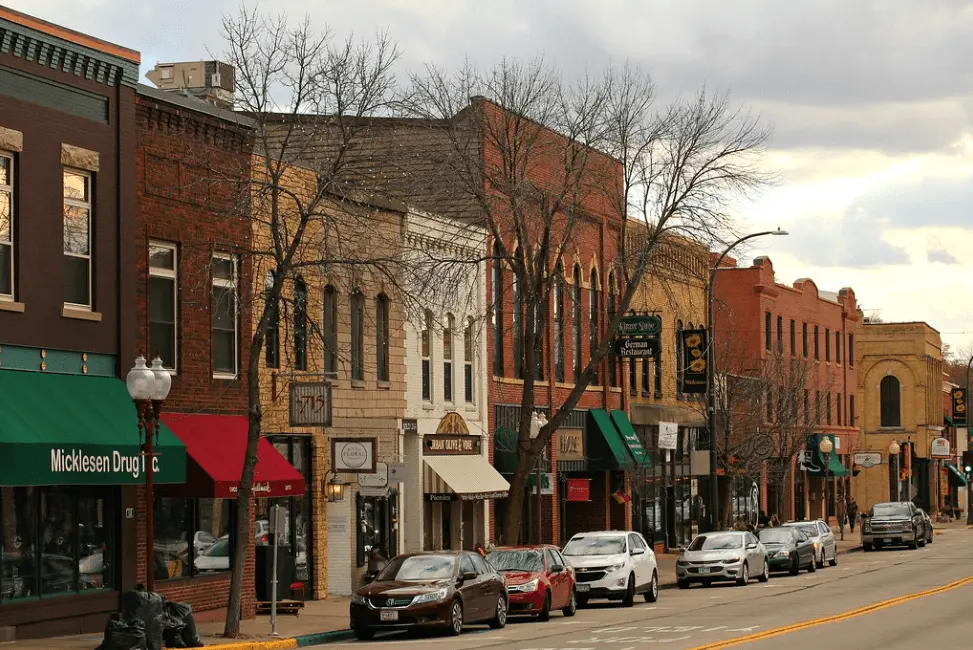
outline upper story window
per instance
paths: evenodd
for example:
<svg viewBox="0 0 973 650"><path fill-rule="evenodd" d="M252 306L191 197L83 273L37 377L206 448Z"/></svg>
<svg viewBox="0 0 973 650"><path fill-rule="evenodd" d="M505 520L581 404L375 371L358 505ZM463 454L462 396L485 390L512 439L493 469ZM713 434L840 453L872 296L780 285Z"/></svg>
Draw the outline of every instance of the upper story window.
<svg viewBox="0 0 973 650"><path fill-rule="evenodd" d="M783 316L777 316L777 322L776 320L777 330L777 349L779 353L783 353L783 333L784 335Z"/></svg>
<svg viewBox="0 0 973 650"><path fill-rule="evenodd" d="M63 246L65 258L64 263L64 303L72 307L91 310L92 306L92 295L91 261L92 177L90 173L71 169L63 169Z"/></svg>
<svg viewBox="0 0 973 650"><path fill-rule="evenodd" d="M768 310L765 314L765 350L770 351L772 347L772 315Z"/></svg>
<svg viewBox="0 0 973 650"><path fill-rule="evenodd" d="M265 335L265 363L267 368L279 368L279 345L280 323L280 300L273 298L273 288L275 281L275 270L268 270L265 279L265 299L267 303L268 319Z"/></svg>
<svg viewBox="0 0 973 650"><path fill-rule="evenodd" d="M855 360L854 338L854 334L848 334L848 348L847 352L848 364L850 366L854 366Z"/></svg>
<svg viewBox="0 0 973 650"><path fill-rule="evenodd" d="M524 341L522 286L515 272L512 277L513 310L512 323L514 375L517 378L523 378L523 339Z"/></svg>
<svg viewBox="0 0 973 650"><path fill-rule="evenodd" d="M593 359L596 355L599 341L599 314L600 310L599 293L599 278L597 270L592 270L590 276L589 303L589 339L590 355ZM597 366L595 366L592 382L592 386L600 383Z"/></svg>
<svg viewBox="0 0 973 650"><path fill-rule="evenodd" d="M324 372L329 373L337 373L337 347L338 311L338 294L334 286L328 284L323 291L323 330L322 334L324 349Z"/></svg>
<svg viewBox="0 0 973 650"><path fill-rule="evenodd" d="M148 350L151 355L159 354L165 368L175 371L177 367L178 334L177 329L178 295L178 281L177 248L175 244L156 242L150 242L148 250L148 288L147 292L148 334Z"/></svg>
<svg viewBox="0 0 973 650"><path fill-rule="evenodd" d="M503 276L502 269L503 261L500 255L499 245L495 244L493 250L492 289L493 309L493 374L498 377L504 375L503 314Z"/></svg>
<svg viewBox="0 0 973 650"><path fill-rule="evenodd" d="M573 321L574 373L576 382L580 380L582 366L581 361L581 342L582 338L581 331L582 324L581 291L581 270L579 266L575 264L573 275L572 299Z"/></svg>
<svg viewBox="0 0 973 650"><path fill-rule="evenodd" d="M830 362L831 358L831 349L830 336L831 334L830 329L826 328L825 331L825 358L826 362Z"/></svg>
<svg viewBox="0 0 973 650"><path fill-rule="evenodd" d="M351 379L355 381L364 381L364 339L365 315L364 296L360 291L356 291L351 296L350 302L351 314Z"/></svg>
<svg viewBox="0 0 973 650"><path fill-rule="evenodd" d="M447 314L443 334L443 396L445 402L450 403L453 401L453 345L452 339L454 332L455 323L453 314Z"/></svg>
<svg viewBox="0 0 973 650"><path fill-rule="evenodd" d="M832 422L832 406L831 393L827 391L826 396L826 424L831 426Z"/></svg>
<svg viewBox="0 0 973 650"><path fill-rule="evenodd" d="M212 338L212 364L214 376L220 378L236 378L239 370L238 361L238 326L237 291L238 277L236 256L221 254L214 254L212 260L212 295L211 316Z"/></svg>
<svg viewBox="0 0 973 650"><path fill-rule="evenodd" d="M379 294L376 299L376 348L377 380L385 382L390 381L390 360L389 353L390 341L389 318L389 300L385 294Z"/></svg>
<svg viewBox="0 0 973 650"><path fill-rule="evenodd" d="M790 322L790 353L792 357L796 357L796 325L795 320L791 319Z"/></svg>
<svg viewBox="0 0 973 650"><path fill-rule="evenodd" d="M606 320L609 325L615 315L617 307L616 298L616 288L614 271L608 275L607 304L607 311L608 315ZM611 388L619 386L617 368L617 357L612 349L607 356L608 374L608 384Z"/></svg>
<svg viewBox="0 0 973 650"><path fill-rule="evenodd" d="M559 261L555 269L553 310L554 310L554 344L555 382L565 382L564 343L564 332L565 328L564 317L564 278L562 265Z"/></svg>
<svg viewBox="0 0 973 650"><path fill-rule="evenodd" d="M423 325L420 336L421 340L422 390L422 397L423 401L431 401L432 391L431 362L431 352L433 316L431 311L427 310L424 312Z"/></svg>
<svg viewBox="0 0 973 650"><path fill-rule="evenodd" d="M807 323L802 323L802 355L804 359L808 358L809 347L808 342L808 327Z"/></svg>
<svg viewBox="0 0 973 650"><path fill-rule="evenodd" d="M881 427L901 427L900 381L893 375L888 375L883 377L880 383L880 403Z"/></svg>
<svg viewBox="0 0 973 650"><path fill-rule="evenodd" d="M820 361L819 335L819 328L816 324L814 327L814 356L815 360Z"/></svg>
<svg viewBox="0 0 973 650"><path fill-rule="evenodd" d="M841 344L842 342L841 337L841 333L837 330L835 333L835 359L836 363L841 363Z"/></svg>
<svg viewBox="0 0 973 650"><path fill-rule="evenodd" d="M475 396L473 380L474 338L473 328L474 326L474 319L470 316L466 322L466 326L464 329L464 386L465 400L467 404L471 404L475 403Z"/></svg>
<svg viewBox="0 0 973 650"><path fill-rule="evenodd" d="M300 371L307 371L307 361L308 305L308 290L304 279L299 277L295 280L294 297L294 369Z"/></svg>
<svg viewBox="0 0 973 650"><path fill-rule="evenodd" d="M14 156L8 152L0 151L0 299L14 300L14 223L15 219L14 208Z"/></svg>

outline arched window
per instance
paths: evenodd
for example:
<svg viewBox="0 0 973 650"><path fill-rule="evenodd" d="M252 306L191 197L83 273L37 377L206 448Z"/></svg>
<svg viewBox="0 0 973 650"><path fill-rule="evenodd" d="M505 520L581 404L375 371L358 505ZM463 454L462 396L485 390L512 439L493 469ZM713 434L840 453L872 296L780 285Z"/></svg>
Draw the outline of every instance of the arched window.
<svg viewBox="0 0 973 650"><path fill-rule="evenodd" d="M307 370L307 337L308 319L307 310L308 300L307 287L303 278L299 277L295 280L294 297L294 369L301 371Z"/></svg>
<svg viewBox="0 0 973 650"><path fill-rule="evenodd" d="M473 334L474 321L472 317L469 317L466 322L466 326L464 330L464 390L466 403L471 404L475 403L473 380L474 339Z"/></svg>
<svg viewBox="0 0 973 650"><path fill-rule="evenodd" d="M453 314L447 314L445 321L443 333L443 394L445 402L450 403L453 401L453 375L452 371L453 367L453 339L455 322Z"/></svg>
<svg viewBox="0 0 973 650"><path fill-rule="evenodd" d="M565 382L564 353L564 272L562 264L559 260L555 268L553 309L554 313L554 350L555 372L555 382Z"/></svg>
<svg viewBox="0 0 973 650"><path fill-rule="evenodd" d="M328 284L323 291L323 321L324 369L325 373L336 373L337 348L338 310L337 292L334 286Z"/></svg>
<svg viewBox="0 0 973 650"><path fill-rule="evenodd" d="M357 291L351 295L350 305L351 309L351 380L364 381L364 322L365 316L364 297L361 292Z"/></svg>
<svg viewBox="0 0 973 650"><path fill-rule="evenodd" d="M597 270L593 269L590 275L589 304L589 344L591 357L596 357L599 341L599 314L600 310L599 289L599 278ZM592 381L593 385L599 385L599 374L596 365Z"/></svg>
<svg viewBox="0 0 973 650"><path fill-rule="evenodd" d="M610 323L615 316L616 307L616 296L615 275L612 271L608 276L607 299L607 312L606 323ZM607 359L608 371L608 386L613 387L618 387L617 364L617 359L614 350L610 349Z"/></svg>
<svg viewBox="0 0 973 650"><path fill-rule="evenodd" d="M433 316L431 311L427 310L424 312L423 325L420 336L421 340L422 374L422 399L425 401L431 401L432 388L431 365L431 348L432 336Z"/></svg>
<svg viewBox="0 0 973 650"><path fill-rule="evenodd" d="M512 284L513 304L512 308L513 310L512 322L513 326L513 347L514 377L523 379L523 312L522 289L520 281L515 271L513 272L511 280Z"/></svg>
<svg viewBox="0 0 973 650"><path fill-rule="evenodd" d="M378 381L388 382L390 377L389 368L389 300L387 296L383 294L379 294L376 299L376 358L377 368L376 373Z"/></svg>
<svg viewBox="0 0 973 650"><path fill-rule="evenodd" d="M580 266L575 265L573 273L572 307L573 313L573 337L574 373L576 382L580 380L581 370L582 366L581 361L581 343L582 339L581 330L582 323L581 314L582 310L581 305L581 271Z"/></svg>
<svg viewBox="0 0 973 650"><path fill-rule="evenodd" d="M498 244L494 244L493 252L492 287L493 313L493 374L498 377L504 375L503 321L503 277L502 268L503 262Z"/></svg>
<svg viewBox="0 0 973 650"><path fill-rule="evenodd" d="M272 295L275 276L274 270L268 270L265 281L265 288L266 300L269 305L269 316L265 334L265 362L267 368L279 368L279 328L280 310L279 300L273 299Z"/></svg>
<svg viewBox="0 0 973 650"><path fill-rule="evenodd" d="M881 423L881 427L901 427L900 382L894 375L887 375L880 381L880 401Z"/></svg>

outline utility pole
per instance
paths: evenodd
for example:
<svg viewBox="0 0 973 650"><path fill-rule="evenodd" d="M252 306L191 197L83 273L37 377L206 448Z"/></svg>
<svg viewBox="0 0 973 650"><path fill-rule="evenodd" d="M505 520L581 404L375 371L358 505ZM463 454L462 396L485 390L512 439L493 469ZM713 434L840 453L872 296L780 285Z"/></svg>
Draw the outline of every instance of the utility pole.
<svg viewBox="0 0 973 650"><path fill-rule="evenodd" d="M973 505L973 481L967 481L967 525L973 525L973 508L970 507ZM971 368L973 368L973 354L971 354L968 362L966 374L966 380L964 406L968 405L971 373ZM964 417L966 424L967 445L969 443L970 438L969 433L969 428L971 424L968 411L968 408L966 413L964 413Z"/></svg>

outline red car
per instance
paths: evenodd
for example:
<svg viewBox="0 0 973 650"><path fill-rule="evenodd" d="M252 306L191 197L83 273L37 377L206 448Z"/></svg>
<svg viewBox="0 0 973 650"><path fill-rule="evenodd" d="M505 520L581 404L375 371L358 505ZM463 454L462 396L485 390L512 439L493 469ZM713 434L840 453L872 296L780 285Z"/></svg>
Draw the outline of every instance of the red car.
<svg viewBox="0 0 973 650"><path fill-rule="evenodd" d="M561 610L565 616L573 616L576 611L575 577L572 568L568 566L556 547L548 545L499 547L487 554L487 561L506 578L509 601L509 611L511 615L535 615L542 621L548 621L552 610Z"/></svg>

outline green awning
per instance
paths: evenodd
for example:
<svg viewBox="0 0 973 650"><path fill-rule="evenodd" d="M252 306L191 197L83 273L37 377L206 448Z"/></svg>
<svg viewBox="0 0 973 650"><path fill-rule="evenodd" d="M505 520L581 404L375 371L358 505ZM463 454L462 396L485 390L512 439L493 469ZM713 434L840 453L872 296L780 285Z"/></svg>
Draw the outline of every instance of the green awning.
<svg viewBox="0 0 973 650"><path fill-rule="evenodd" d="M968 483L967 479L964 473L959 470L956 466L950 463L945 463L949 471L949 479L951 483L954 483L959 486L966 486Z"/></svg>
<svg viewBox="0 0 973 650"><path fill-rule="evenodd" d="M954 426L954 423L952 419L948 414L944 414L944 425L947 426Z"/></svg>
<svg viewBox="0 0 973 650"><path fill-rule="evenodd" d="M140 453L138 423L135 407L123 382L115 378L5 370L0 370L0 444L4 445L0 459L0 485L104 485L143 484L145 463ZM158 483L183 483L186 479L186 446L162 424L156 450L154 480Z"/></svg>
<svg viewBox="0 0 973 650"><path fill-rule="evenodd" d="M613 470L628 469L632 467L633 461L621 436L615 428L608 412L602 409L591 409L589 412L600 435L591 433L588 437L589 447L588 457L591 469L600 470Z"/></svg>
<svg viewBox="0 0 973 650"><path fill-rule="evenodd" d="M845 477L849 475L849 471L845 468L837 454L832 453L830 456L829 469L829 476L832 476L840 478Z"/></svg>
<svg viewBox="0 0 973 650"><path fill-rule="evenodd" d="M647 468L651 466L651 460L642 445L630 420L624 411L620 410L612 410L610 413L611 419L622 438L636 465Z"/></svg>
<svg viewBox="0 0 973 650"><path fill-rule="evenodd" d="M835 437L833 434L816 435L808 439L806 448L812 453L812 459L807 465L808 475L816 477L824 477L824 466L827 465L827 472L829 477L834 477L841 478L850 475L849 471L845 468L840 459L840 455L834 452L831 453L827 463L825 461L824 455L820 452L819 445L821 439L826 435L831 439L833 446L835 442Z"/></svg>

